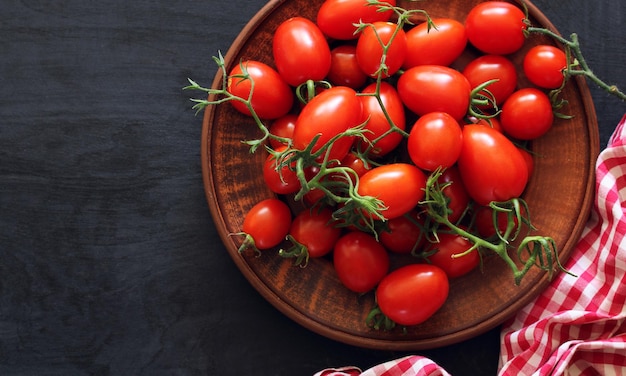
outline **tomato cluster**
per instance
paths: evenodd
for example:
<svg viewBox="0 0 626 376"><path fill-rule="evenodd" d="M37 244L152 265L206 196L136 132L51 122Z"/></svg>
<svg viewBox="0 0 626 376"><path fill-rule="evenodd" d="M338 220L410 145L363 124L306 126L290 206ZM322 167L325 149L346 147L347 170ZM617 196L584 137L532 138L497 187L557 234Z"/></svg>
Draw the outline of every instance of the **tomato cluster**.
<svg viewBox="0 0 626 376"><path fill-rule="evenodd" d="M533 169L533 157L524 146L547 132L554 122L553 104L545 90L562 87L567 63L564 52L550 45L531 48L520 71L507 56L519 50L525 42L525 12L508 2L486 1L472 9L465 20L431 18L422 11L397 8L394 0L383 2L368 0L325 0L314 20L296 16L282 22L273 35L273 61L269 63L244 59L228 74L227 93L235 109L252 116L266 132L265 142L268 153L262 170L266 184L278 197L264 200L251 209L244 221L243 232L247 235L241 249L253 247L259 250L280 247L279 255L294 258L302 267L312 258L328 257L345 287L357 293L375 292L378 307L385 317L400 325L416 325L427 319L445 303L450 279L465 275L478 267L485 250L493 250L503 258L527 218L527 209L521 198ZM410 257L408 264L391 271L393 257ZM519 88L518 75L523 73L534 86ZM417 13L427 17L425 22L415 25L408 20ZM469 62L459 58L469 49L475 57Z"/></svg>

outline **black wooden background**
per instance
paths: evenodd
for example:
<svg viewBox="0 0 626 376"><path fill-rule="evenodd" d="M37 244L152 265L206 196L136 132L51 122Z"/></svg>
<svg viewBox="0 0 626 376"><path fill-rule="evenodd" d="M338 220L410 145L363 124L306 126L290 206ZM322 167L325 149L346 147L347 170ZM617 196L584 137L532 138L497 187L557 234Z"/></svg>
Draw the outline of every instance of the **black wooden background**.
<svg viewBox="0 0 626 376"><path fill-rule="evenodd" d="M181 91L188 76L209 85L216 70L210 56L226 50L249 18L266 3L262 0L199 1L195 0L58 0L0 1L0 375L308 375L329 366L356 365L364 368L405 354L358 349L325 339L293 323L261 298L238 271L219 240L205 200L199 158L201 119L190 109L189 94ZM626 6L621 0L538 0L534 1L564 34L578 32L587 58L598 75L625 88L626 34L623 28ZM495 375L498 360L499 332L495 330L461 344L418 353L432 358L454 375ZM592 87L603 146L626 109L626 105Z"/></svg>

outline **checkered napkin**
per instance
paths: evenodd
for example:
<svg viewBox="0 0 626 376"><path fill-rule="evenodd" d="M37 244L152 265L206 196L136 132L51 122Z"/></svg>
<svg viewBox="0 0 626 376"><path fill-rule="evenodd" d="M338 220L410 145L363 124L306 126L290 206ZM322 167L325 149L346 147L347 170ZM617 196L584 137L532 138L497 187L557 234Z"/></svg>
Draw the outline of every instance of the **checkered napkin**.
<svg viewBox="0 0 626 376"><path fill-rule="evenodd" d="M561 272L544 292L502 327L499 375L626 375L626 117L625 115L596 162L596 200L590 218L572 255L565 265L576 277ZM315 376L341 376L350 375L373 376L442 376L449 375L445 370L427 358L416 355L390 361L362 372L356 367L319 371Z"/></svg>

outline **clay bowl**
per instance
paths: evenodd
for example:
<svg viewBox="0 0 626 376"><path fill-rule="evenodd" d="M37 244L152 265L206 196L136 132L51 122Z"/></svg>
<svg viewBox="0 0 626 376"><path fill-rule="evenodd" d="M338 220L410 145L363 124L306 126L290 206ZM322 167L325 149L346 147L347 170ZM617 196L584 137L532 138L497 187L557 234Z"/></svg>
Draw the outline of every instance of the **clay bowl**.
<svg viewBox="0 0 626 376"><path fill-rule="evenodd" d="M202 144L202 167L207 200L216 226L223 242L241 272L261 295L287 317L316 333L347 344L368 348L390 350L415 350L438 347L465 340L496 327L530 301L549 284L548 274L535 268L525 276L520 286L514 284L511 272L498 258L486 259L483 273L477 271L451 282L450 295L445 305L429 320L404 332L400 328L387 332L370 329L364 321L373 303L373 294L360 297L344 288L335 275L331 262L327 259L313 260L303 269L269 251L258 257L237 252L242 238L230 235L241 231L244 216L252 206L263 199L274 196L264 185L261 168L265 153L259 152L251 155L242 141L258 137L256 127L250 118L241 115L228 104L207 108L203 121ZM523 197L529 204L534 224L541 234L553 237L558 245L560 261L565 262L576 243L588 217L594 194L594 163L599 151L597 123L595 112L588 88L582 79L569 82L564 95L570 103L567 112L575 116L573 120L558 120L547 135L531 144L532 151L538 155L535 170ZM297 15L314 19L322 0L272 0L253 17L232 45L226 56L228 70L242 59L256 59L272 65L271 40L273 32L282 21ZM463 21L470 8L481 0L449 0L417 3L433 17L449 17ZM533 24L556 30L546 17L532 4L526 1ZM535 43L552 43L549 39L534 36L524 49L511 58L519 65L525 50ZM212 87L221 87L221 73L218 72ZM409 2L400 1L399 5L407 7ZM520 85L527 85L521 78Z"/></svg>

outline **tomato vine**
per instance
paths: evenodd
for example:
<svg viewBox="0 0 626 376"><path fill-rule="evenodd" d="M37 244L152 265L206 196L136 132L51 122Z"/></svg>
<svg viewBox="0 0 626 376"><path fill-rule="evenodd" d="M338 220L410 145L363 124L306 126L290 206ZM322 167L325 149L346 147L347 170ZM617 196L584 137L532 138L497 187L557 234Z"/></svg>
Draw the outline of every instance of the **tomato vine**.
<svg viewBox="0 0 626 376"><path fill-rule="evenodd" d="M535 265L548 272L550 279L556 266L561 271L569 273L560 263L556 243L551 237L532 235L527 235L523 237L515 249L515 254L523 266L519 267L509 253L521 232L521 224L525 223L529 230L534 229L530 220L528 206L522 198L514 198L505 202L491 202L489 206L494 210L493 219L494 227L498 228L497 213L502 212L507 214L506 228L503 232L497 231L497 240L489 241L478 236L464 227L450 221L449 217L448 200L442 190L450 183L442 184L438 182L443 170L439 169L431 174L427 182L425 199L421 202L430 219L434 219L434 226L428 231L436 234L440 227L459 235L472 242L473 246L462 253L452 256L461 257L473 251L491 251L498 255L512 270L515 283L519 285L528 271Z"/></svg>
<svg viewBox="0 0 626 376"><path fill-rule="evenodd" d="M553 90L550 95L555 101L555 108L558 109L567 104L567 101L555 100L562 91L566 82L572 77L577 76L582 76L587 78L601 89L625 102L626 100L626 94L619 88L615 85L609 84L595 74L588 64L583 54L578 35L577 33L571 33L568 39L553 31L546 28L533 26L528 16L528 8L523 0L522 3L526 16L524 33L528 38L533 34L538 34L547 36L561 44L565 51L567 58L567 65L562 72L565 78L563 85L559 88Z"/></svg>

